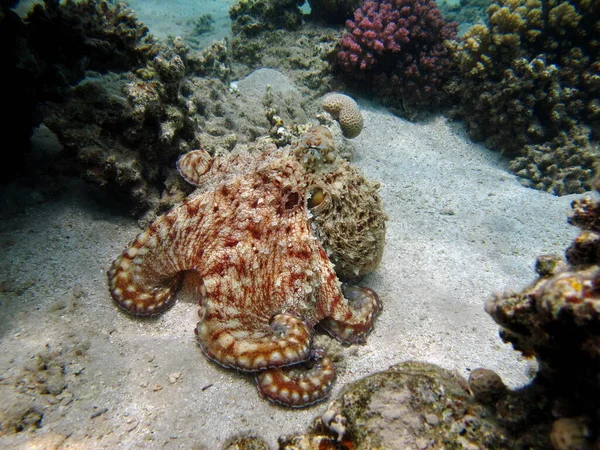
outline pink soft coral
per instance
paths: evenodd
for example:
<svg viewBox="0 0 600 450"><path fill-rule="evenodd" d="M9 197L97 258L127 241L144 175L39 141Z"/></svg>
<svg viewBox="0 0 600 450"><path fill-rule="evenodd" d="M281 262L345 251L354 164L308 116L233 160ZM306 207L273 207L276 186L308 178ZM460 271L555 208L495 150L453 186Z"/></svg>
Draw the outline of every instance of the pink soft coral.
<svg viewBox="0 0 600 450"><path fill-rule="evenodd" d="M375 89L388 98L416 103L431 100L431 94L437 90L450 72L452 63L445 41L456 37L457 27L455 23L446 24L434 1L430 0L380 0L378 1L366 1L354 14L354 21L348 19L346 26L349 32L340 41L341 50L338 54L338 62L343 69L358 78L372 80Z"/></svg>

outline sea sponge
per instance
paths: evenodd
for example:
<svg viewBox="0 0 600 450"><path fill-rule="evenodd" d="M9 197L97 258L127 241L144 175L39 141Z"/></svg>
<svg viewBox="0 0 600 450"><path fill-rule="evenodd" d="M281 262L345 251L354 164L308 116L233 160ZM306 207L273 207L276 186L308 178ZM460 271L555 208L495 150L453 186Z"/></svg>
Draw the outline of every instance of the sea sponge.
<svg viewBox="0 0 600 450"><path fill-rule="evenodd" d="M353 138L359 135L363 127L363 118L357 103L350 97L344 94L334 93L326 96L323 101L322 104L323 109L332 115L340 124L343 134L347 138Z"/></svg>
<svg viewBox="0 0 600 450"><path fill-rule="evenodd" d="M355 279L375 270L380 264L384 247L387 215L384 213L381 198L378 192L379 184L368 181L360 172L346 161L338 160L336 170L315 175L309 203L313 217L313 224L315 232L334 265L336 273L341 279Z"/></svg>

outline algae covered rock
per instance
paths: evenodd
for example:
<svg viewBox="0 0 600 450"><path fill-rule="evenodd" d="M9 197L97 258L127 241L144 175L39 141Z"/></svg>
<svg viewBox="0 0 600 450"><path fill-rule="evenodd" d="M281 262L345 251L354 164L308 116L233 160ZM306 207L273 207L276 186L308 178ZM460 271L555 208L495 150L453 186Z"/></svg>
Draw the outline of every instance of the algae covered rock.
<svg viewBox="0 0 600 450"><path fill-rule="evenodd" d="M600 440L597 430L588 427L600 420L600 389L598 383L600 375L600 201L586 197L572 203L573 211L569 218L570 223L583 229L566 252L566 262L558 256L539 256L536 267L539 278L520 292L508 292L492 296L486 303L486 310L500 326L500 336L526 357L535 357L540 367L533 384L540 391L537 398L543 398L547 405L540 411L547 426L554 422L549 437L557 450L576 448L598 448ZM537 420L530 412L527 421ZM600 189L600 183L595 181L596 190Z"/></svg>
<svg viewBox="0 0 600 450"><path fill-rule="evenodd" d="M316 420L309 432L304 435L280 438L280 448L289 450L294 449L333 448L336 443L342 448L365 449L413 449L442 448L463 449L486 448L509 448L509 441L504 431L490 416L486 407L474 401L465 380L456 374L432 364L411 361L398 364L385 371L374 374L345 387L336 400L331 402L322 417Z"/></svg>

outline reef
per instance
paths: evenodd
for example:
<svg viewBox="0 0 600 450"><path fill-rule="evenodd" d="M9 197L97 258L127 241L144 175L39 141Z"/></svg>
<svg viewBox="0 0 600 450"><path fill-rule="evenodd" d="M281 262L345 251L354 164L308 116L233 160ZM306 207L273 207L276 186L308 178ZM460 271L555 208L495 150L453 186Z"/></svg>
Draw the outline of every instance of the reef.
<svg viewBox="0 0 600 450"><path fill-rule="evenodd" d="M428 0L384 0L382 1L367 1L354 12L354 19L346 22L347 33L340 41L340 50L338 54L338 64L350 77L358 80L378 95L385 104L397 107L422 108L439 104L443 95L440 89L450 74L454 64L445 42L456 37L457 27L455 23L446 23L443 18L435 2Z"/></svg>
<svg viewBox="0 0 600 450"><path fill-rule="evenodd" d="M581 193L591 188L591 183L597 173L596 164L586 164L585 170L579 172L576 183L572 178L582 160L598 160L597 138L599 129L600 55L600 5L596 2L581 1L497 0L487 9L487 24L477 24L466 31L461 41L456 43L456 59L460 75L450 84L459 104L451 114L465 121L467 129L472 137L506 153L511 158L522 158L514 167L527 185L559 194ZM582 133L578 126L588 127L591 131L588 141L577 157L564 159L564 155L573 152L573 147L580 146ZM545 166L547 159L561 160L556 173L548 173ZM540 158L541 152L547 156ZM525 166L535 166L525 170Z"/></svg>
<svg viewBox="0 0 600 450"><path fill-rule="evenodd" d="M279 29L263 32L255 36L250 37L240 34L234 34L231 41L231 66L235 78L242 78L256 69L268 67L281 71L292 79L308 100L315 99L329 92L342 90L343 83L334 76L332 61L335 60L337 42L340 36L336 29L318 27L306 23L300 30L287 30Z"/></svg>
<svg viewBox="0 0 600 450"><path fill-rule="evenodd" d="M174 164L178 156L194 148L203 148L213 154L228 154L237 146L243 146L268 133L270 123L265 115L255 113L269 109L275 111L289 123L306 121L306 116L298 98L287 95L269 97L266 91L254 93L256 98L250 98L228 82L231 76L226 41L216 42L201 52L192 51L181 39L175 38L154 58L145 66L133 72L100 74L93 74L66 93L63 100L48 104L45 108L45 123L56 134L87 180L112 192L128 203L128 208L145 225L183 199L191 190L175 173Z"/></svg>
<svg viewBox="0 0 600 450"><path fill-rule="evenodd" d="M582 231L567 250L565 259L555 255L545 255L538 258L536 266L538 280L520 292L493 295L486 304L486 310L501 327L500 336L525 356L537 358L539 369L533 384L539 392L537 398L544 398L545 407L538 412L548 424L552 421L551 439L556 450L571 448L596 448L600 443L598 432L600 395L598 380L600 373L599 355L600 295L599 279L600 271L600 202L589 197L572 202L573 211L568 219L570 223L579 227ZM579 447L564 445L563 440L572 441L576 436L579 441ZM526 417L530 424L534 420L530 412ZM600 183L595 182L596 189L600 188Z"/></svg>
<svg viewBox="0 0 600 450"><path fill-rule="evenodd" d="M128 70L142 66L159 52L159 47L155 40L135 17L132 11L121 4L113 4L106 1L71 1L45 0L43 4L36 4L23 20L12 9L20 2L4 0L0 5L0 34L3 44L0 54L4 62L0 71L0 78L3 88L0 94L0 101L5 109L12 112L0 124L3 137L14 144L16 148L23 149L23 153L18 152L16 165L11 167L9 176L22 171L25 164L25 152L30 151L30 138L34 128L42 122L42 116L36 108L41 102L60 100L68 88L84 78L86 69L100 72Z"/></svg>
<svg viewBox="0 0 600 450"><path fill-rule="evenodd" d="M575 125L568 131L561 131L558 136L551 141L543 144L531 145L525 145L521 156L516 157L510 161L509 166L514 173L522 178L521 183L527 186L550 192L556 195L563 195L571 193L588 191L591 187L591 181L598 172L600 161L600 149L597 143L592 143L590 139L591 132L588 127Z"/></svg>
<svg viewBox="0 0 600 450"><path fill-rule="evenodd" d="M211 157L204 149L188 152L178 160L178 172L198 190L183 203L159 218L115 260L108 274L110 291L115 302L127 312L137 315L157 315L172 305L185 270L196 272L195 291L200 298L199 322L195 332L200 348L210 359L224 366L255 373L259 391L264 398L287 406L302 407L324 399L331 389L335 375L334 363L322 348L313 346L314 328L317 324L340 342L349 344L364 343L381 308L378 296L369 288L340 284L331 261L348 262L344 269L353 271L354 276L376 268L380 261L385 235L385 220L376 186L365 180L344 161L329 160L325 163L337 166L336 172L315 170L314 160L306 158L307 154L319 150L302 141L281 149L270 143L260 152ZM344 227L335 224L355 215L361 220L357 226ZM317 236L329 236L321 244Z"/></svg>
<svg viewBox="0 0 600 450"><path fill-rule="evenodd" d="M330 402L325 413L316 419L305 434L280 438L280 449L293 450L325 448L353 449L450 448L462 449L483 448L510 448L512 443L506 431L489 413L488 407L478 402L471 394L466 380L455 374L432 364L409 361L395 365L384 371L372 375L344 387L336 399Z"/></svg>

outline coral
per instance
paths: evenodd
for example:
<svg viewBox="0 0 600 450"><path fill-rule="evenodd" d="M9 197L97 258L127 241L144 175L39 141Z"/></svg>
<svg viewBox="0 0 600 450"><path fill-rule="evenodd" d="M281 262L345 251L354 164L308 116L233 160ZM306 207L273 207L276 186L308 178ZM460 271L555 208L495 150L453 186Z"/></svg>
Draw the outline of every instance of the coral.
<svg viewBox="0 0 600 450"><path fill-rule="evenodd" d="M266 442L261 438L250 435L243 435L239 436L236 436L227 440L223 445L222 450L269 450L270 448Z"/></svg>
<svg viewBox="0 0 600 450"><path fill-rule="evenodd" d="M142 66L159 52L159 47L154 38L148 33L148 29L138 21L133 11L121 3L113 4L105 0L99 2L90 0L80 1L67 0L61 3L57 0L45 0L43 5L37 3L25 19L29 29L28 42L33 47L38 58L45 62L45 69L52 71L52 75L58 79L66 75L65 68L73 70L78 68L103 72L110 70L127 70Z"/></svg>
<svg viewBox="0 0 600 450"><path fill-rule="evenodd" d="M212 78L217 78L224 82L229 82L231 70L228 63L228 52L229 50L227 40L213 42L205 49L198 53L189 51L189 48L185 48L186 64L195 74ZM179 45L186 45L182 43Z"/></svg>
<svg viewBox="0 0 600 450"><path fill-rule="evenodd" d="M234 36L231 42L232 57L235 61L233 68L235 72L233 76L238 79L259 68L268 67L279 70L295 81L298 87L307 98L314 99L339 88L339 83L333 74L333 69L330 62L335 58L337 42L339 38L337 31L328 28L318 27L304 27L300 30L279 30L266 31L255 36Z"/></svg>
<svg viewBox="0 0 600 450"><path fill-rule="evenodd" d="M509 448L512 443L505 430L491 417L486 407L476 402L469 393L465 380L451 372L431 364L411 361L395 365L385 371L374 374L344 387L336 399L329 403L327 410L304 435L280 437L280 448L288 450L315 448L401 449L432 448Z"/></svg>
<svg viewBox="0 0 600 450"><path fill-rule="evenodd" d="M576 127L584 125L592 130L586 149L575 153L592 155L595 137L600 130L598 95L600 91L600 44L600 3L583 0L564 1L556 0L495 0L488 10L488 24L477 24L467 30L461 41L455 44L455 56L460 73L449 84L459 103L452 113L465 121L472 137L521 160L515 164L516 170L537 181L528 184L560 195L579 192L589 184L590 175L578 174L581 183L572 183L573 173L578 171L576 165L565 161L568 167L559 168L556 174L545 173L545 167L535 167L539 159L543 165L550 155L542 157L541 153L570 155L574 152L570 136L581 134ZM587 161L587 168L596 164ZM556 148L565 145L565 150Z"/></svg>
<svg viewBox="0 0 600 450"><path fill-rule="evenodd" d="M197 19L192 22L193 26L193 34L197 36L210 32L214 29L214 20L211 14L206 13L201 15Z"/></svg>
<svg viewBox="0 0 600 450"><path fill-rule="evenodd" d="M350 18L355 10L360 6L363 0L308 0L311 10L311 18L331 24L344 24L346 20Z"/></svg>
<svg viewBox="0 0 600 450"><path fill-rule="evenodd" d="M414 105L434 104L438 102L437 93L452 69L453 63L444 41L456 37L456 24L445 23L435 3L430 0L380 0L378 1L366 1L354 14L354 20L347 20L346 25L349 32L341 40L338 62L342 69L356 78L367 81L387 102L397 105L404 103Z"/></svg>
<svg viewBox="0 0 600 450"><path fill-rule="evenodd" d="M335 374L333 363L322 349L313 347L312 336L317 324L343 343L364 343L382 306L377 295L369 288L341 285L323 248L313 233L307 201L314 177L288 149L280 150L272 147L255 155L244 153L216 159L203 150L191 151L180 158L177 164L180 174L190 183L198 187L198 191L183 203L158 219L131 244L114 262L108 273L109 288L115 302L126 311L138 315L154 315L162 312L173 303L185 271L194 271L197 275L195 291L200 297L200 319L195 332L202 351L211 359L226 367L255 372L259 392L267 399L287 406L302 407L324 399L331 388ZM360 234L369 233L368 229L357 230Z"/></svg>
<svg viewBox="0 0 600 450"><path fill-rule="evenodd" d="M11 8L19 2L3 2L1 6L0 23L0 34L3 44L0 53L3 63L0 72L0 82L3 88L0 94L0 102L5 110L10 110L11 114L1 122L0 129L5 139L14 142L20 162L11 168L12 176L24 166L25 158L24 152L31 148L29 140L35 126L39 125L42 119L35 107L42 102L60 100L68 87L82 79L86 70L106 71L111 70L130 70L143 65L158 53L159 47L148 31L135 17L132 11L121 4L114 5L106 1L68 1L48 0L41 4L36 4L23 21Z"/></svg>
<svg viewBox="0 0 600 450"><path fill-rule="evenodd" d="M598 145L590 142L590 130L584 126L573 127L569 133L562 131L550 142L537 145L525 145L523 155L515 158L509 164L510 169L517 175L521 177L521 181L524 185L547 191L557 195L576 193L582 193L591 189L593 179L597 176L600 163L600 149Z"/></svg>
<svg viewBox="0 0 600 450"><path fill-rule="evenodd" d="M574 202L570 222L584 228L566 252L566 262L560 260L559 256L538 258L537 268L539 279L519 293L496 294L487 301L486 310L501 327L500 336L525 356L537 358L539 369L534 382L542 391L539 395L552 404L552 413L546 411L546 417L577 418L585 423L596 423L600 419L597 407L600 401L600 391L597 380L600 374L600 341L598 333L600 322L600 237L599 233L600 213L599 201L586 198ZM595 438L600 445L600 437L591 433L574 433L574 422L565 420L554 424L551 438L557 449L572 448L565 443L573 439L584 439L590 447Z"/></svg>
<svg viewBox="0 0 600 450"><path fill-rule="evenodd" d="M154 78L145 80L126 74L110 74L89 78L69 90L62 101L49 104L45 107L45 123L57 136L68 154L75 159L87 180L111 190L129 202L133 213L138 217L147 214L149 220L158 212L171 206L173 199L180 199L186 194L186 187L180 184L179 195L160 197L173 186L165 187L164 182L169 176L168 167L180 153L188 149L187 143L194 140L195 124L190 117L190 108L178 94L184 71L183 62L178 55L162 55L154 59L152 66Z"/></svg>
<svg viewBox="0 0 600 450"><path fill-rule="evenodd" d="M232 23L231 27L234 35L254 36L262 32L282 28L290 30L297 29L302 25L302 14L299 8L304 2L304 0L239 0L230 8L229 13Z"/></svg>
<svg viewBox="0 0 600 450"><path fill-rule="evenodd" d="M268 132L269 123L261 113L264 109L260 96L246 91L245 81L240 81L241 91L234 92L219 78L227 76L226 64L223 72L210 63L206 52L195 53L179 40L175 39L172 43L172 50L164 50L145 67L133 73L99 75L91 77L70 90L62 102L48 105L46 109L46 123L57 135L71 157L76 160L86 179L109 190L127 203L133 214L145 225L183 199L190 191L189 187L174 175L174 163L178 156L192 148L201 147L213 154L228 154L237 146L243 146ZM296 90L297 95L276 95L271 106L278 110L287 121L307 121L301 106L301 95ZM204 76L195 76L196 71L205 70Z"/></svg>
<svg viewBox="0 0 600 450"><path fill-rule="evenodd" d="M332 115L339 123L343 133L346 138L353 138L359 135L363 127L363 118L357 103L350 97L343 94L329 94L323 100L322 105L323 109Z"/></svg>

